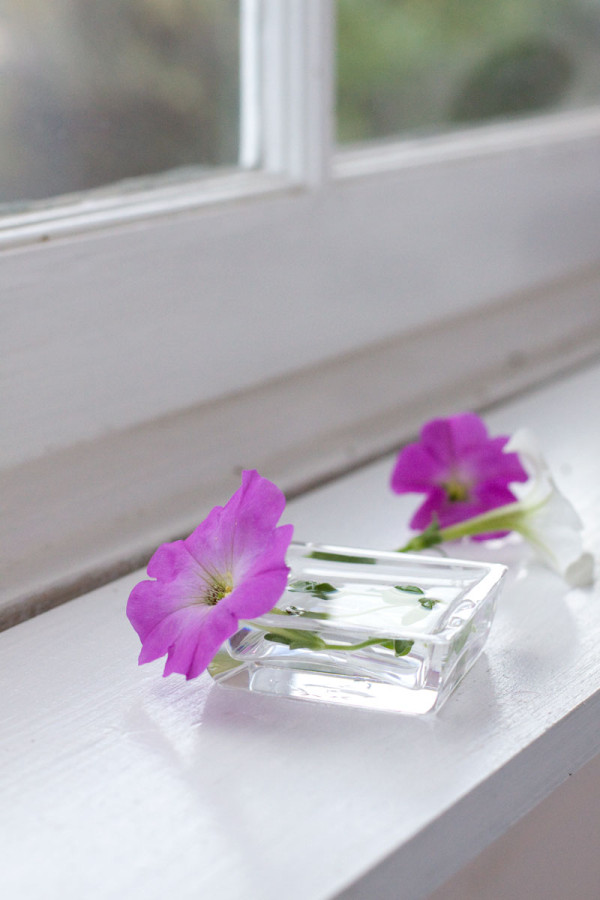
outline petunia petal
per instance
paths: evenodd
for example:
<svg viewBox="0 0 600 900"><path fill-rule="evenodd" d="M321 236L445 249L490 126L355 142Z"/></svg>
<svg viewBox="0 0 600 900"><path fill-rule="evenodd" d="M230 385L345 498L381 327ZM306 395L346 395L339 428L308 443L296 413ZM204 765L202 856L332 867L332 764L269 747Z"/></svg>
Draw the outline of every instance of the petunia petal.
<svg viewBox="0 0 600 900"><path fill-rule="evenodd" d="M219 649L222 644L238 630L238 618L232 611L225 608L220 604L209 609L208 614L204 617L201 628L186 630L172 647L163 673L165 677L172 673L179 673L185 675L188 680L196 677L204 671Z"/></svg>
<svg viewBox="0 0 600 900"><path fill-rule="evenodd" d="M253 559L261 553L285 507L285 496L273 483L262 477L255 471L243 472L242 483L225 507L216 507L184 542L192 555L205 569L218 571L231 570L235 559L238 571L251 565Z"/></svg>
<svg viewBox="0 0 600 900"><path fill-rule="evenodd" d="M441 482L447 473L446 463L436 458L429 448L417 443L406 445L399 453L391 477L391 489L397 493L421 493L430 491L432 486Z"/></svg>
<svg viewBox="0 0 600 900"><path fill-rule="evenodd" d="M506 504L514 502L517 498L511 489L501 484L486 483L477 486L473 491L474 497L474 501L481 512L485 512Z"/></svg>
<svg viewBox="0 0 600 900"><path fill-rule="evenodd" d="M174 579L189 567L190 561L183 540L179 540L169 543L162 544L154 553L150 559L147 566L147 572L150 577L165 581L169 581Z"/></svg>
<svg viewBox="0 0 600 900"><path fill-rule="evenodd" d="M486 427L482 420L474 413L466 412L443 419L433 419L424 426L421 433L421 438L424 445L439 459L450 465L454 464L458 460L472 447L483 443L489 439Z"/></svg>
<svg viewBox="0 0 600 900"><path fill-rule="evenodd" d="M145 637L139 659L140 664L152 661L161 657L170 652L173 647L182 644L181 638L183 634L194 642L203 628L206 618L210 613L210 607L198 605L183 607L165 615L157 622L154 627Z"/></svg>
<svg viewBox="0 0 600 900"><path fill-rule="evenodd" d="M136 585L129 596L126 614L143 643L151 632L164 618L185 605L185 601L181 601L172 593L170 585L165 585L155 581L145 581Z"/></svg>
<svg viewBox="0 0 600 900"><path fill-rule="evenodd" d="M575 509L546 473L542 472L530 495L521 500L522 509L520 531L532 545L543 561L561 574L565 574L571 566L579 561L583 554L582 523Z"/></svg>
<svg viewBox="0 0 600 900"><path fill-rule="evenodd" d="M234 610L239 619L251 619L264 614L273 608L286 588L288 573L288 569L277 568L270 570L264 571L246 580L228 596L223 599L219 605L226 609Z"/></svg>
<svg viewBox="0 0 600 900"><path fill-rule="evenodd" d="M446 499L444 491L440 488L433 488L423 504L416 510L410 522L410 528L421 531L428 527L431 523L434 515L438 516L439 522L439 512L444 510Z"/></svg>
<svg viewBox="0 0 600 900"><path fill-rule="evenodd" d="M289 570L285 562L285 556L293 535L293 525L286 525L277 527L271 534L269 540L254 557L250 563L243 561L244 577L250 577L275 569L280 569L287 575ZM235 572L238 577L238 569L236 564ZM236 584L240 578L236 577Z"/></svg>
<svg viewBox="0 0 600 900"><path fill-rule="evenodd" d="M127 605L127 616L143 642L147 635L163 618L179 609L201 602L206 592L206 578L196 562L187 551L182 541L166 544L158 549L164 552L163 560L168 558L171 564L165 567L151 566L153 572L167 573L167 578L141 582L135 586L130 595ZM168 572L173 573L173 578L169 581Z"/></svg>
<svg viewBox="0 0 600 900"><path fill-rule="evenodd" d="M525 482L529 476L516 452L506 452L504 448L508 442L508 437L498 437L489 440L484 444L473 447L465 451L462 461L462 466L469 471L473 479L479 482L507 485L514 482Z"/></svg>
<svg viewBox="0 0 600 900"><path fill-rule="evenodd" d="M163 545L154 553L147 571L155 579L142 582L133 589L128 600L127 615L142 640L140 664L167 655L164 674L178 672L192 679L205 669L223 642L237 630L240 617L252 618L273 608L286 587L288 572L285 557L294 530L291 525L276 527L285 503L284 495L277 487L254 471L243 473L241 487L224 507L215 507L189 538Z"/></svg>

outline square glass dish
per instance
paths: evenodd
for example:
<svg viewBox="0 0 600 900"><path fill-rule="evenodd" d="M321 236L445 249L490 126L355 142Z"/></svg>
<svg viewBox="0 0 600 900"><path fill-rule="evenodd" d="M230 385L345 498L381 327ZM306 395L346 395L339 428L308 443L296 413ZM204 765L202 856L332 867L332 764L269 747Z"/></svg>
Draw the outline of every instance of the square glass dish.
<svg viewBox="0 0 600 900"><path fill-rule="evenodd" d="M272 611L244 625L223 647L208 668L213 679L224 686L285 697L410 714L422 714L438 710L481 653L491 627L497 593L506 570L504 566L442 558L293 542L286 557L290 570L287 589Z"/></svg>

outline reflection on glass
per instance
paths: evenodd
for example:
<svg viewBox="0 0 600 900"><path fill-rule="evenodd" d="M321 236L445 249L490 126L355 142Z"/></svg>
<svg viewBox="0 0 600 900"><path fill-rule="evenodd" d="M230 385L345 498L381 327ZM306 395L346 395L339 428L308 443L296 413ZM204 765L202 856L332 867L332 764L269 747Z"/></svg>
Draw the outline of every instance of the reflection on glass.
<svg viewBox="0 0 600 900"><path fill-rule="evenodd" d="M236 163L238 146L238 0L0 0L0 203L34 200L104 185L121 179L162 172L176 167L228 165Z"/></svg>
<svg viewBox="0 0 600 900"><path fill-rule="evenodd" d="M401 0L338 0L338 138L342 143L403 134L424 134L437 132L469 123L527 115L533 112L579 108L597 103L600 98L600 0Z"/></svg>

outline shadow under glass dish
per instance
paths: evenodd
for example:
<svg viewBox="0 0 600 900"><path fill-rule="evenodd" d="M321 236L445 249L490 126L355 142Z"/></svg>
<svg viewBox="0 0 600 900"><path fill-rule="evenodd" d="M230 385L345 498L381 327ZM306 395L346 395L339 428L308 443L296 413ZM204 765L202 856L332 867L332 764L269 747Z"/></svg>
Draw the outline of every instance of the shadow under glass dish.
<svg viewBox="0 0 600 900"><path fill-rule="evenodd" d="M322 545L292 543L286 559L291 570L287 588L274 610L244 625L224 646L208 668L213 679L224 686L265 694L409 714L422 714L438 710L482 652L493 618L497 593L506 569L500 565Z"/></svg>

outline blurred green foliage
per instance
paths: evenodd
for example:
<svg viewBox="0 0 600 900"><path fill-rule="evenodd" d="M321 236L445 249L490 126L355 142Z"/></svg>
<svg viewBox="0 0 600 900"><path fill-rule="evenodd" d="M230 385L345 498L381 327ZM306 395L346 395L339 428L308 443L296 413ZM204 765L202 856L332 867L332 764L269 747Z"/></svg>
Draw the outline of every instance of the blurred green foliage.
<svg viewBox="0 0 600 900"><path fill-rule="evenodd" d="M343 143L405 133L429 133L446 129L456 123L516 115L554 107L596 102L600 93L599 44L600 3L593 0L405 0L337 0L338 33L338 140Z"/></svg>
<svg viewBox="0 0 600 900"><path fill-rule="evenodd" d="M156 173L179 173L189 167L233 166L237 163L239 136L239 0L0 0L0 203L16 205ZM600 0L337 0L338 36L337 137L343 143L391 136L437 132L459 124L597 102L600 92Z"/></svg>

